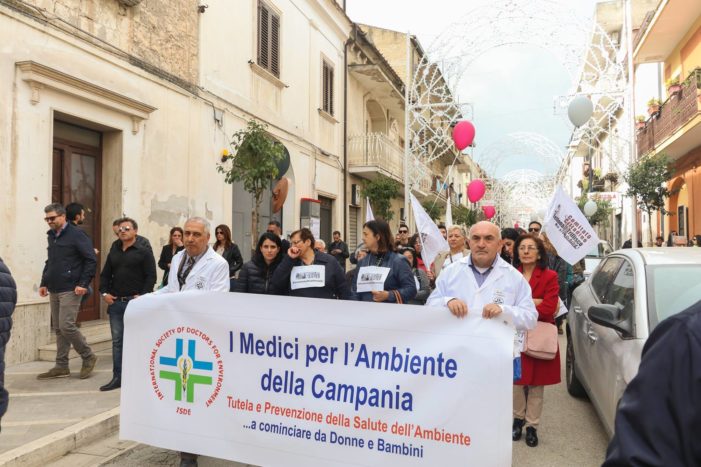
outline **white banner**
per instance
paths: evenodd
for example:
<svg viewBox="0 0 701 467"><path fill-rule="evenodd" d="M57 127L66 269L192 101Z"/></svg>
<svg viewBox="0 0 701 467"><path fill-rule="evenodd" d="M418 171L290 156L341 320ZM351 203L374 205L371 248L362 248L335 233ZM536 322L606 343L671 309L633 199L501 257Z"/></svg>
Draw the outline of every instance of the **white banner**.
<svg viewBox="0 0 701 467"><path fill-rule="evenodd" d="M370 198L366 197L366 214L365 221L366 223L371 221L374 220L374 216L369 199Z"/></svg>
<svg viewBox="0 0 701 467"><path fill-rule="evenodd" d="M557 251L558 255L571 265L575 264L599 244L599 238L575 202L574 202L559 185L556 189L546 215L543 228L549 239Z"/></svg>
<svg viewBox="0 0 701 467"><path fill-rule="evenodd" d="M120 437L172 450L190 452L262 466L435 466L511 466L512 378L513 329L496 320L485 320L474 314L458 321L446 309L412 306L229 293L193 292L145 296L130 302L125 318Z"/></svg>
<svg viewBox="0 0 701 467"><path fill-rule="evenodd" d="M428 267L434 262L435 258L440 252L450 250L449 246L447 242L443 237L438 227L426 212L412 193L410 197L418 233L420 234L422 245L422 251L421 253L424 264Z"/></svg>

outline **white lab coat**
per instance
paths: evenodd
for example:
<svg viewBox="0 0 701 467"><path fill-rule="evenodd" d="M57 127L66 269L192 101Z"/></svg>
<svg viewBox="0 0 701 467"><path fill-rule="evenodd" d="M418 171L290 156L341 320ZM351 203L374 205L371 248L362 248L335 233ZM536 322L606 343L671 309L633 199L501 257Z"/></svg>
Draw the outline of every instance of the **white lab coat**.
<svg viewBox="0 0 701 467"><path fill-rule="evenodd" d="M156 293L169 293L192 290L229 292L230 288L229 267L228 262L220 255L215 252L210 245L203 257L196 262L186 279L184 286L180 289L177 275L180 264L185 258L186 250L182 250L175 255L172 260L168 280L168 285L158 290Z"/></svg>
<svg viewBox="0 0 701 467"><path fill-rule="evenodd" d="M498 304L503 310L501 317L506 321L512 323L516 330L526 330L535 328L538 317L538 313L533 302L531 288L521 273L498 256L493 268L480 288L478 286L474 274L468 263L469 256L444 267L436 282L436 288L427 300L426 305L444 307L452 299L459 299L467 304L468 313L474 313L480 316L485 305L492 303Z"/></svg>

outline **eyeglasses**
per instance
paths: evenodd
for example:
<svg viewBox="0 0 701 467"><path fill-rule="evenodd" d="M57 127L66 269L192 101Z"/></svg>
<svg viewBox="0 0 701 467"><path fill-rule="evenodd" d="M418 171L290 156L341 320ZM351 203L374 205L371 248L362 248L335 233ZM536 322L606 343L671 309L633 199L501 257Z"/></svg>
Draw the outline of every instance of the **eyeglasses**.
<svg viewBox="0 0 701 467"><path fill-rule="evenodd" d="M537 247L533 246L520 246L518 249L518 251L522 252L531 251L537 251L538 249Z"/></svg>
<svg viewBox="0 0 701 467"><path fill-rule="evenodd" d="M53 222L56 218L61 217L61 215L57 215L55 216L48 216L43 219L47 222Z"/></svg>
<svg viewBox="0 0 701 467"><path fill-rule="evenodd" d="M132 228L128 226L123 226L125 227L119 227L118 231L119 230L121 232L127 232L131 230L132 230Z"/></svg>
<svg viewBox="0 0 701 467"><path fill-rule="evenodd" d="M541 229L539 228L529 228L528 231L531 232L536 232L534 233L540 232Z"/></svg>

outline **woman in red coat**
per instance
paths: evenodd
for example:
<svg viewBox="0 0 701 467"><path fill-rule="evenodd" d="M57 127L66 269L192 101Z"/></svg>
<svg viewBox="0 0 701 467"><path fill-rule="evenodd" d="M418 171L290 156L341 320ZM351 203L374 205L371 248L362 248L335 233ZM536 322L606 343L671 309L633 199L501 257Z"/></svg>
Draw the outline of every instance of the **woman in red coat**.
<svg viewBox="0 0 701 467"><path fill-rule="evenodd" d="M558 384L561 380L560 358L559 349L553 360L536 359L521 353L521 364L522 374L521 379L515 382L513 396L513 408L514 418L512 436L514 441L519 440L525 423L526 431L526 444L532 448L538 445L537 429L542 411L543 403L544 386ZM519 270L530 284L533 300L539 315L538 321L555 324L555 317L559 308L559 293L558 276L555 271L548 269L548 261L546 251L542 240L531 234L524 234L518 238L514 246L514 258Z"/></svg>

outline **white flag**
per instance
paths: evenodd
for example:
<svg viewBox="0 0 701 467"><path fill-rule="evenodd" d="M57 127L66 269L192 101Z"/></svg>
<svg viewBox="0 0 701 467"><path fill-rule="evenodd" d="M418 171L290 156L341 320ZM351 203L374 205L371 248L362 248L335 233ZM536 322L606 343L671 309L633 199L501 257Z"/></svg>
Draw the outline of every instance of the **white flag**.
<svg viewBox="0 0 701 467"><path fill-rule="evenodd" d="M370 202L368 197L366 197L367 204L366 205L366 213L365 222L367 222L371 221L375 219L372 210Z"/></svg>
<svg viewBox="0 0 701 467"><path fill-rule="evenodd" d="M421 255L424 263L428 268L432 264L435 258L440 252L449 250L449 246L435 223L425 211L413 194L411 194L411 202L418 233L419 233L422 243L422 251Z"/></svg>
<svg viewBox="0 0 701 467"><path fill-rule="evenodd" d="M452 212L452 208L450 200L448 200L447 202L446 213L446 217L445 224L448 228L449 227L453 225Z"/></svg>
<svg viewBox="0 0 701 467"><path fill-rule="evenodd" d="M558 255L570 264L573 265L586 256L587 253L597 247L599 240L598 236L576 204L564 191L559 185L556 189L544 220L544 230L552 244L556 248Z"/></svg>

